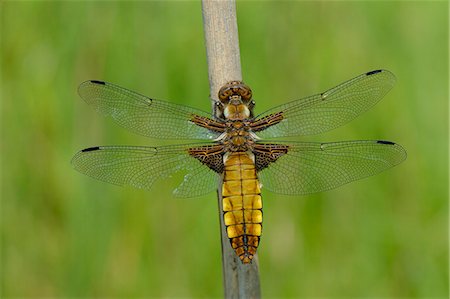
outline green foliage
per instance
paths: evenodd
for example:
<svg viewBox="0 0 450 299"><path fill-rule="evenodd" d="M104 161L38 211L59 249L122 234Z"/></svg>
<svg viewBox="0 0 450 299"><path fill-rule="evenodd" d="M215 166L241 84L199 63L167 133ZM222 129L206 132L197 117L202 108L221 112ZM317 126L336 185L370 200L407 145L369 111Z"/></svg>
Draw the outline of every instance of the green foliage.
<svg viewBox="0 0 450 299"><path fill-rule="evenodd" d="M170 194L179 176L163 182L150 192L112 186L85 177L71 169L70 159L77 150L94 145L156 145L164 143L131 134L96 114L76 94L78 84L88 79L109 81L152 97L174 101L206 110L210 109L208 81L200 2L23 2L11 1L1 3L2 130L2 246L1 265L2 297L221 297L222 293L218 214L215 194L192 200L175 200ZM280 196L264 191L264 229L259 252L263 294L267 297L386 297L448 297L448 230L448 169L448 3L442 2L238 2L238 13L244 81L252 87L259 112L278 104L324 90L366 71L381 68L390 69L399 78L396 87L373 109L348 125L321 136L300 139L330 141L360 139L384 139L398 142L406 148L409 156L403 164L385 173L325 193L297 198Z"/></svg>

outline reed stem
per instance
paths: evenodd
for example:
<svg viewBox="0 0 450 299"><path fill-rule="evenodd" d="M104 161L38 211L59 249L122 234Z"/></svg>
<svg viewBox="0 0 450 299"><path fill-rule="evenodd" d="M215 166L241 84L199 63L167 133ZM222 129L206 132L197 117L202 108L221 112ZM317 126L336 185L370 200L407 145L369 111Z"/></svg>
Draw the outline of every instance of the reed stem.
<svg viewBox="0 0 450 299"><path fill-rule="evenodd" d="M236 4L234 0L202 0L202 12L207 58L210 89L210 97L212 101L212 110L214 114L214 104L218 99L218 91L225 83L235 80L242 80L238 34L236 11ZM219 183L218 196L220 227L222 251L222 259L224 291L225 298L261 298L259 274L259 266L257 254L255 255L251 264L242 264L232 248L225 231L225 226L223 221L221 185L222 187L222 177Z"/></svg>

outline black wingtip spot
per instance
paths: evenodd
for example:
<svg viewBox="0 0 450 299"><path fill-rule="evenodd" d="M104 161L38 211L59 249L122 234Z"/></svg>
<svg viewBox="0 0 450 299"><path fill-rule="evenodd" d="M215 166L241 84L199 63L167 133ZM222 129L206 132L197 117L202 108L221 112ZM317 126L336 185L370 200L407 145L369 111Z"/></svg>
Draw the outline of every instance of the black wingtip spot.
<svg viewBox="0 0 450 299"><path fill-rule="evenodd" d="M395 143L393 142L387 141L379 140L376 142L380 144L395 145Z"/></svg>
<svg viewBox="0 0 450 299"><path fill-rule="evenodd" d="M366 75L368 76L378 73L382 72L382 70L372 70L374 71L367 72Z"/></svg>
<svg viewBox="0 0 450 299"><path fill-rule="evenodd" d="M102 85L105 85L106 83L102 81L94 80L90 80L91 83Z"/></svg>
<svg viewBox="0 0 450 299"><path fill-rule="evenodd" d="M100 150L100 147L96 146L98 147L93 147L87 148L82 150L81 152L88 152L93 151Z"/></svg>

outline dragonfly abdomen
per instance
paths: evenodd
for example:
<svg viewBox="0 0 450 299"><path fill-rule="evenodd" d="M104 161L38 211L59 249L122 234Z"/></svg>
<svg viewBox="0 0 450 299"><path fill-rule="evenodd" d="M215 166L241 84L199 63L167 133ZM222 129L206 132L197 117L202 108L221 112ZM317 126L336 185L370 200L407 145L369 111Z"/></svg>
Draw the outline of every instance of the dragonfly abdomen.
<svg viewBox="0 0 450 299"><path fill-rule="evenodd" d="M262 230L262 207L261 192L259 182L257 178L255 165L253 161L246 152L233 152L225 160L224 178L222 187L224 222L231 245L243 263L250 263L257 249Z"/></svg>

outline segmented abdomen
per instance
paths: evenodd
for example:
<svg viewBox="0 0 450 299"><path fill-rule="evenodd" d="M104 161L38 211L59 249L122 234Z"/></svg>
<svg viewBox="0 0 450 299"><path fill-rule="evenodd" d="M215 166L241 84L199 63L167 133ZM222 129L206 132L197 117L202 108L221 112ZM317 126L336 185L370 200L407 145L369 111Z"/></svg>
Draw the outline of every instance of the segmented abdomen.
<svg viewBox="0 0 450 299"><path fill-rule="evenodd" d="M254 162L246 152L236 152L230 154L225 160L224 178L222 188L224 221L230 241L232 247L243 263L250 263L258 247L262 229L262 204L260 186L258 181Z"/></svg>

